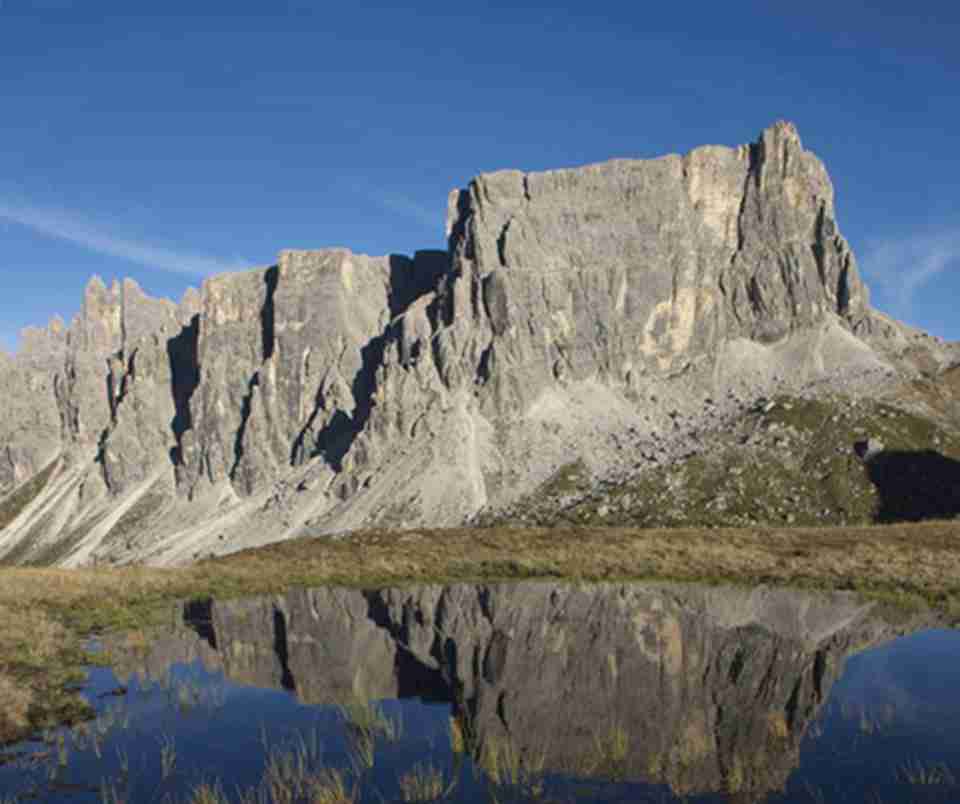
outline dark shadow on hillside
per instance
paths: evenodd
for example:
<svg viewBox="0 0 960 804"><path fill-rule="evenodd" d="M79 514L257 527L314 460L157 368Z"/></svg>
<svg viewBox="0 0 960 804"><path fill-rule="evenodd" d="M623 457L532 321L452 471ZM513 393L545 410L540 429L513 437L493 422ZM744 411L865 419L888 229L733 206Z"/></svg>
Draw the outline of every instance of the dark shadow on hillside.
<svg viewBox="0 0 960 804"><path fill-rule="evenodd" d="M948 519L960 515L960 462L932 450L920 451L884 451L869 459L867 466L868 475L878 491L879 501L876 517L877 521L884 523L930 519Z"/></svg>

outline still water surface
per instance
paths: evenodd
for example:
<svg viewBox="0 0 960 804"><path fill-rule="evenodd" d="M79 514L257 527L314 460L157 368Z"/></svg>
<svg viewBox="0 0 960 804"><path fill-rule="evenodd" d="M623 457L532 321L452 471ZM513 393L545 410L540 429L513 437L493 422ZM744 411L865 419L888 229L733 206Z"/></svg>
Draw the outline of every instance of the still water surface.
<svg viewBox="0 0 960 804"><path fill-rule="evenodd" d="M886 614L847 595L652 584L576 585L521 583L411 587L371 591L336 589L296 590L279 596L196 605L178 610L170 627L111 639L112 669L92 668L86 693L98 710L97 720L9 750L0 774L0 801L135 802L196 800L200 790L218 789L224 801L320 801L337 779L356 802L412 801L880 802L960 801L960 633L935 627L931 618Z"/></svg>

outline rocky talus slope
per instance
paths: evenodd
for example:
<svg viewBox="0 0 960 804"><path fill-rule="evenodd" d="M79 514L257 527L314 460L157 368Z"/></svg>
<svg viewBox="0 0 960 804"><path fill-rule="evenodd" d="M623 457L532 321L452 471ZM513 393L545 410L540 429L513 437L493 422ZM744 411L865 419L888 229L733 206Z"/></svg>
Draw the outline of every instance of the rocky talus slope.
<svg viewBox="0 0 960 804"><path fill-rule="evenodd" d="M748 147L705 146L686 154L530 174L508 170L480 176L449 199L449 251L374 258L339 250L281 252L276 266L210 278L178 304L149 297L134 283L89 282L78 317L24 333L19 354L0 357L4 401L0 426L0 561L66 565L136 561L167 565L296 536L379 526L451 525L514 510L573 464L585 479L579 497L592 497L602 483L640 483L652 450L660 468L688 459L741 419L761 397L836 398L896 396L919 381L933 382L958 360L957 349L893 321L872 308L854 257L838 229L828 173L788 123L776 123ZM900 396L890 404L950 427L954 409Z"/></svg>
<svg viewBox="0 0 960 804"><path fill-rule="evenodd" d="M191 606L183 625L175 626L135 650L121 638L109 649L122 678L134 672L161 679L174 661L197 660L236 683L291 690L306 704L326 705L417 696L450 703L472 753L482 755L486 743L511 744L522 756L541 761L546 771L666 783L679 795L719 792L744 794L745 801L781 788L799 761L799 747L852 654L928 623L918 614L916 622L888 623L874 607L842 592L828 595L762 588L753 590L661 584L611 584L570 586L538 582L488 585L431 586L381 590L303 589L276 596ZM617 757L598 756L598 746L617 728L625 737L626 747Z"/></svg>
<svg viewBox="0 0 960 804"><path fill-rule="evenodd" d="M904 404L903 387L881 400L832 395L759 399L726 421L704 430L702 420L692 421L682 453L669 455L669 438L655 436L649 443L629 432L622 448L635 458L634 472L598 481L579 460L563 466L537 491L500 509L479 512L472 520L475 525L549 526L566 525L610 525L644 527L741 527L761 525L838 526L956 517L960 512L960 431L953 417L939 417L920 404ZM929 385L943 387L958 371L953 370ZM712 404L708 403L705 418L709 421Z"/></svg>

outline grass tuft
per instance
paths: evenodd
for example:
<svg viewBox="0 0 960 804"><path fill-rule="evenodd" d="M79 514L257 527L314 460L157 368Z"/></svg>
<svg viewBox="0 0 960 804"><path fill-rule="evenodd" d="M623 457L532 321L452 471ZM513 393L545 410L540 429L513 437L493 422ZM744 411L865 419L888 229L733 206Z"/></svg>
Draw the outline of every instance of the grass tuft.
<svg viewBox="0 0 960 804"><path fill-rule="evenodd" d="M226 804L229 800L223 790L219 783L202 782L193 789L189 800L191 804Z"/></svg>
<svg viewBox="0 0 960 804"><path fill-rule="evenodd" d="M362 735L371 739L382 739L388 742L394 742L402 736L402 723L399 717L391 717L386 715L380 705L375 702L357 698L338 706L338 710L351 732Z"/></svg>
<svg viewBox="0 0 960 804"><path fill-rule="evenodd" d="M485 741L474 758L475 765L482 773L491 787L490 794L495 800L510 799L529 799L538 798L543 794L545 783L545 772L547 756L546 749L535 752L522 753L510 738L502 738L490 736Z"/></svg>
<svg viewBox="0 0 960 804"><path fill-rule="evenodd" d="M456 780L448 780L443 771L430 763L416 763L411 770L405 773L400 777L399 782L401 797L404 802L432 802L445 798L452 793L456 785Z"/></svg>
<svg viewBox="0 0 960 804"><path fill-rule="evenodd" d="M615 723L605 733L595 736L596 763L597 767L610 770L609 775L615 775L625 762L629 751L630 739L626 730L619 724Z"/></svg>
<svg viewBox="0 0 960 804"><path fill-rule="evenodd" d="M466 739L464 727L459 718L454 717L450 717L448 727L451 751L455 755L461 755L465 753L466 749Z"/></svg>
<svg viewBox="0 0 960 804"><path fill-rule="evenodd" d="M347 777L343 772L335 769L325 769L310 777L307 782L307 800L313 804L354 804L358 798L358 791L356 787L350 787L347 783Z"/></svg>
<svg viewBox="0 0 960 804"><path fill-rule="evenodd" d="M914 786L955 786L957 782L957 777L951 768L944 763L935 763L925 764L918 761L908 761L897 769L897 779Z"/></svg>

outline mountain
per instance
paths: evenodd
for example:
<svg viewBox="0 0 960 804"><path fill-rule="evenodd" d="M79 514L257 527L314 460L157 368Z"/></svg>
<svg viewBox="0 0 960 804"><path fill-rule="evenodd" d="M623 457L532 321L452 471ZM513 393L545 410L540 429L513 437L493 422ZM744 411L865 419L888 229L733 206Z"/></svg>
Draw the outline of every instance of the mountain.
<svg viewBox="0 0 960 804"><path fill-rule="evenodd" d="M940 408L915 387L938 379L958 361L958 348L899 323L872 308L853 253L838 230L829 175L789 123L778 122L747 147L704 146L686 154L530 174L510 170L482 175L451 195L447 221L449 251L370 257L343 250L282 251L275 266L211 277L177 303L148 297L134 282L89 282L78 317L23 332L21 352L0 360L5 395L0 430L0 561L71 566L136 560L168 565L300 535L328 533L368 526L452 525L513 510L575 465L586 496L600 483L635 484L648 468L638 456L655 450L658 471L701 453L764 398L880 399L893 393L903 409L948 430L956 419L952 396Z"/></svg>

